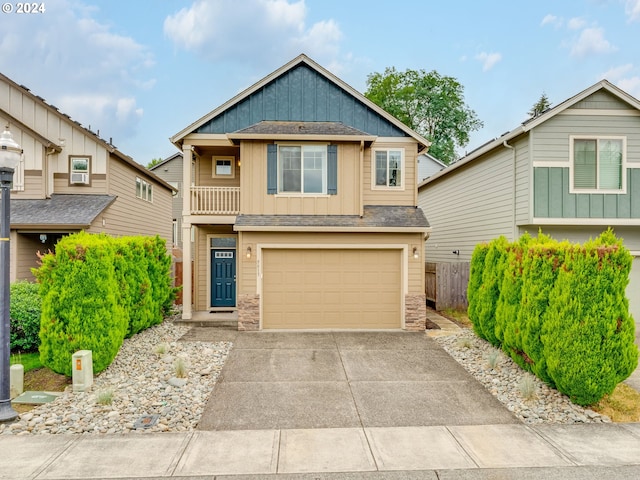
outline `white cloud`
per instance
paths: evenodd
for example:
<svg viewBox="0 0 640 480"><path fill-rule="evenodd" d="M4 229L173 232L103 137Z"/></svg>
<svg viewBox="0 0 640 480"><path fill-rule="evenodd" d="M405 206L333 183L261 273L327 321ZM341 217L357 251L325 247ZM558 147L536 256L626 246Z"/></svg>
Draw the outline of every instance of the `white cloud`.
<svg viewBox="0 0 640 480"><path fill-rule="evenodd" d="M572 46L571 51L571 55L575 57L584 57L591 54L604 54L613 52L618 50L605 39L603 29L598 27L591 27L583 30L577 40Z"/></svg>
<svg viewBox="0 0 640 480"><path fill-rule="evenodd" d="M542 20L540 25L542 26L551 25L557 28L561 27L562 26L563 20L560 18L556 16L551 14L547 14Z"/></svg>
<svg viewBox="0 0 640 480"><path fill-rule="evenodd" d="M638 99L640 99L640 76L635 76L631 77L625 78L619 80L619 81L615 82L617 86L633 96Z"/></svg>
<svg viewBox="0 0 640 480"><path fill-rule="evenodd" d="M318 22L310 26L306 25L307 9L304 0L245 0L241 2L234 0L195 0L190 7L184 8L164 20L164 34L178 46L186 50L194 52L205 59L218 61L239 58L250 62L272 61L273 57L290 59L302 52L329 62L338 55L341 40L343 36L339 26L334 20L330 19Z"/></svg>
<svg viewBox="0 0 640 480"><path fill-rule="evenodd" d="M492 53L480 52L482 53L475 55L475 59L480 61L483 65L483 71L488 71L494 67L502 58L501 54L496 52Z"/></svg>
<svg viewBox="0 0 640 480"><path fill-rule="evenodd" d="M627 74L633 70L633 64L629 63L616 67L614 67L602 74L602 78L608 79L610 81L614 82L622 78Z"/></svg>
<svg viewBox="0 0 640 480"><path fill-rule="evenodd" d="M625 12L627 15L630 22L636 21L640 20L640 0L626 0L625 5Z"/></svg>
<svg viewBox="0 0 640 480"><path fill-rule="evenodd" d="M24 85L74 119L95 131L99 129L102 137L132 137L143 112L135 106L135 92L140 89L147 89L153 87L154 79L149 76L149 70L154 64L154 57L148 49L130 37L114 33L110 27L95 18L98 9L67 0L47 0L47 10L45 15L13 16L17 21L3 23L3 34L0 40L0 70L15 81Z"/></svg>
<svg viewBox="0 0 640 480"><path fill-rule="evenodd" d="M586 25L586 21L582 18L578 17L575 17L570 19L567 23L567 28L571 30L578 30L582 28Z"/></svg>

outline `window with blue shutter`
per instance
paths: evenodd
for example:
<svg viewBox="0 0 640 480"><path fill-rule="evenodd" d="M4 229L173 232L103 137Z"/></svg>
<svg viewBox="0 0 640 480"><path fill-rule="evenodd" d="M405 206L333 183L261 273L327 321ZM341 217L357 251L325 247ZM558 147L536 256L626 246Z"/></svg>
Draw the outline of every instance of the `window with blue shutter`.
<svg viewBox="0 0 640 480"><path fill-rule="evenodd" d="M267 194L277 194L277 182L278 172L277 157L278 149L277 145L273 144L267 144Z"/></svg>
<svg viewBox="0 0 640 480"><path fill-rule="evenodd" d="M290 144L283 144L279 145L268 145L267 154L267 194L281 193L318 194L324 194L337 195L337 146L333 145L328 146L313 144L298 145Z"/></svg>
<svg viewBox="0 0 640 480"><path fill-rule="evenodd" d="M337 195L337 145L329 145L327 148L327 193L330 195Z"/></svg>

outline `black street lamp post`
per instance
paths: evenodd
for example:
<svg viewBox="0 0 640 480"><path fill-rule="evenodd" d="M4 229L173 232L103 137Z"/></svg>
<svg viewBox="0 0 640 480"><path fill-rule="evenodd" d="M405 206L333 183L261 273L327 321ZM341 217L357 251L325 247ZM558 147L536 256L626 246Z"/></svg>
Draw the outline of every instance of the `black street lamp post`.
<svg viewBox="0 0 640 480"><path fill-rule="evenodd" d="M15 420L19 414L11 407L10 390L10 242L10 191L14 172L20 161L22 153L20 145L15 142L7 126L5 130L0 136L0 177L1 199L0 224L0 353L0 422L9 422Z"/></svg>

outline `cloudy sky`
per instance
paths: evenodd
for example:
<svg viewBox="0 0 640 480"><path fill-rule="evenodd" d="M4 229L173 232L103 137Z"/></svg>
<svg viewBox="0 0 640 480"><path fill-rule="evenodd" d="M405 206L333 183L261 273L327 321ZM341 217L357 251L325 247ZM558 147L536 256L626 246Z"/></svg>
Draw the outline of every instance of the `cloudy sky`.
<svg viewBox="0 0 640 480"><path fill-rule="evenodd" d="M16 13L18 2L3 2L0 17L0 71L73 118L113 142L123 152L145 165L151 158L166 157L176 151L168 138L303 52L359 91L365 92L367 75L392 66L399 70L421 69L455 77L464 86L466 103L486 125L472 136L468 151L517 126L544 91L554 105L605 78L640 99L640 0L539 0L535 2L504 0L413 1L311 0L45 0L43 13Z"/></svg>

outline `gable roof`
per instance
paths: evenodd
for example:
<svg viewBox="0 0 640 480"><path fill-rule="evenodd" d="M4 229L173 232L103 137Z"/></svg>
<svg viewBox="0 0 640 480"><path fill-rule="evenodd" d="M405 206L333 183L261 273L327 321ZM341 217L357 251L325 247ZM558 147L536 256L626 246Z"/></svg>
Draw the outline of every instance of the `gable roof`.
<svg viewBox="0 0 640 480"><path fill-rule="evenodd" d="M201 118L169 139L180 149L184 138L191 133L206 133L233 134L263 121L290 121L301 122L312 121L341 123L356 129L369 136L408 136L416 140L423 149L429 146L430 142L388 113L354 89L302 53L294 59ZM319 115L316 108L313 113L314 118L309 118L303 113L266 112L257 108L255 113L247 114L242 122L237 122L237 109L240 105L250 110L252 100L256 100L263 89L274 90L278 88L277 82L291 75L301 77L293 79L296 84L300 91L304 91L304 75L305 71L329 84L333 89L331 93L343 97L331 100L351 99L360 110L368 125L353 125L345 121L347 114L341 111L335 112L330 108L340 108L342 101L327 101L328 108ZM225 121L224 115L231 112L235 113L227 125L219 125ZM368 131L368 126L371 130L380 129L386 133L381 135L376 131Z"/></svg>
<svg viewBox="0 0 640 480"><path fill-rule="evenodd" d="M109 153L138 171L145 174L165 188L175 191L173 187L156 175L127 155L119 151L110 141L108 142L92 131L86 128L66 114L60 112L58 108L48 103L42 98L32 93L28 87L18 84L0 72L0 80L10 85L43 107L49 112L73 127L82 131L82 133L91 138L106 149ZM32 128L2 109L0 109L0 114L9 117L11 122L23 129L25 129L48 148L52 148L58 152L62 152L62 147L41 135Z"/></svg>
<svg viewBox="0 0 640 480"><path fill-rule="evenodd" d="M468 154L446 168L422 181L418 186L419 189L425 185L447 175L453 171L475 160L496 148L503 146L508 142L517 137L528 132L532 129L580 102L600 90L604 90L636 109L640 111L640 101L626 92L612 84L608 80L604 79L599 82L591 86L574 96L555 106L547 110L540 115L527 120L511 131L506 133L499 137L487 142Z"/></svg>
<svg viewBox="0 0 640 480"><path fill-rule="evenodd" d="M157 164L148 169L151 171L153 171L170 162L177 159L182 160L183 156L182 152L177 152L166 158Z"/></svg>

